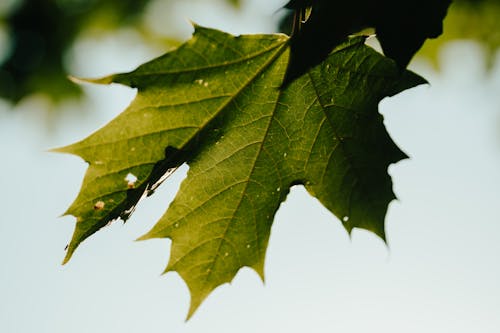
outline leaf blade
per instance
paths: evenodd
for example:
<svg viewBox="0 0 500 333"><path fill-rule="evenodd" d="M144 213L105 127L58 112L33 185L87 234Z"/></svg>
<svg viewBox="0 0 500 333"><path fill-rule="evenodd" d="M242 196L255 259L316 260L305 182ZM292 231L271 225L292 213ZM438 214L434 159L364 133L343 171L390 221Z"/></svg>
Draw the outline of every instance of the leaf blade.
<svg viewBox="0 0 500 333"><path fill-rule="evenodd" d="M167 148L176 152L190 149L190 145L197 140L200 131L209 126L219 112L230 99L231 93L236 87L217 85L207 79L200 79L200 71L210 77L214 65L200 66L195 50L200 49L208 49L212 51L219 67L250 66L257 67L266 61L266 54L284 45L284 35L263 36L264 44L259 36L233 37L221 32L197 26L192 40L182 46L175 52L171 52L156 60L141 66L134 72L117 74L96 81L100 83L114 82L138 88L139 92L136 98L124 112L103 128L81 141L72 145L53 150L57 152L69 153L80 156L89 164L79 195L67 212L77 218L77 229L68 248L64 263L68 261L76 248L81 242L113 220L119 218L124 211L132 210L140 199L161 176L165 171L177 167L185 161L185 153L164 156ZM232 57L224 57L224 51L215 47L213 41L223 38L233 40L238 46L243 45L240 51L232 53ZM234 82L243 82L249 79L246 71L227 70L226 76L230 76ZM151 71L158 67L172 68L172 62L182 64L181 68L172 72L162 71L154 76ZM130 189L125 179L128 174L132 174L138 178L134 188ZM163 172L154 173L154 168L165 164ZM164 92L162 87L173 86L174 82L177 88ZM92 209L97 204L103 202L104 206L98 209ZM243 51L254 54L253 58L240 52ZM95 194L97 193L109 193L111 197ZM121 160L116 157L121 154L126 157ZM232 50L240 50L234 46ZM239 62L237 57L243 57ZM192 61L184 62L187 58Z"/></svg>
<svg viewBox="0 0 500 333"><path fill-rule="evenodd" d="M79 155L90 164L80 194L67 212L77 217L77 226L66 257L66 262L80 243L115 218L129 214L140 198L154 190L164 174L187 162L190 168L177 195L162 218L142 239L172 238L170 259L165 271L176 271L186 282L191 294L190 317L213 289L232 280L241 267L251 267L264 279L264 261L274 216L292 186L301 184L340 220L349 232L354 228L365 228L385 239L384 220L388 203L395 198L387 167L407 156L390 139L378 110L379 100L426 81L411 72L401 72L395 63L364 45L364 37L353 38L335 49L327 60L287 86L281 86L286 70L289 54L287 39L282 35L233 36L197 26L193 38L178 49L143 65L133 72L113 75L98 81L124 84L138 89L138 95L125 112L103 128L82 141L59 150ZM131 189L127 176L131 173L137 178Z"/></svg>

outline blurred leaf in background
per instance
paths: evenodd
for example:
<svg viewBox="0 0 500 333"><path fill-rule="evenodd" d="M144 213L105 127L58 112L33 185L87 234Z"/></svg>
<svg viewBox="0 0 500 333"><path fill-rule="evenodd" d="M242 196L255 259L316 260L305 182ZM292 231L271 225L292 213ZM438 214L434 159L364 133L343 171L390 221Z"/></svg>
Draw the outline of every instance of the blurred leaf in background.
<svg viewBox="0 0 500 333"><path fill-rule="evenodd" d="M45 95L55 102L80 95L80 89L67 79L68 72L65 66L65 53L79 37L86 32L91 31L95 33L128 27L132 27L140 31L144 37L148 34L147 28L141 25L143 13L149 3L155 1L145 0L141 1L129 0L1 0L0 9L0 97L15 103L25 97L35 93L40 93ZM235 6L240 6L241 0L225 0ZM164 12L166 18L173 13ZM172 0L161 0L166 3ZM170 35L167 30L165 34Z"/></svg>
<svg viewBox="0 0 500 333"><path fill-rule="evenodd" d="M490 69L495 59L495 55L500 46L500 0L454 0L446 17L444 23L444 33L440 38L428 41L420 51L419 55L427 58L432 61L434 65L438 66L438 54L442 46L449 42L461 40L473 40L480 43L484 47L486 56L486 63Z"/></svg>
<svg viewBox="0 0 500 333"><path fill-rule="evenodd" d="M8 42L5 58L0 67L0 97L16 102L28 95L36 92L46 94L56 100L79 94L79 89L66 79L67 74L64 65L64 53L71 45L81 31L87 28L92 24L101 24L111 28L133 23L148 1L118 0L26 0L15 3L5 15L3 19L8 38Z"/></svg>

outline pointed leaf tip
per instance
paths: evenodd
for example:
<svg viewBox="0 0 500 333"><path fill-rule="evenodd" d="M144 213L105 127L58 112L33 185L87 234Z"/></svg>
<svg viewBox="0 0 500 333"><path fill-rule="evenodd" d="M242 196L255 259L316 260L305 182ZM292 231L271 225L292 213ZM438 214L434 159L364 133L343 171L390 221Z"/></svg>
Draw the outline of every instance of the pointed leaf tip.
<svg viewBox="0 0 500 333"><path fill-rule="evenodd" d="M107 76L99 78L81 78L73 76L68 76L69 80L73 82L78 84L87 83L100 84L107 85L113 83L114 74L109 76Z"/></svg>
<svg viewBox="0 0 500 333"><path fill-rule="evenodd" d="M64 265L68 263L72 257L73 254L76 249L77 246L73 246L75 245L71 243L67 246L66 253L62 262L62 265Z"/></svg>
<svg viewBox="0 0 500 333"><path fill-rule="evenodd" d="M71 148L74 145L66 145L68 146L57 147L49 149L48 152L53 153L70 154L74 154Z"/></svg>

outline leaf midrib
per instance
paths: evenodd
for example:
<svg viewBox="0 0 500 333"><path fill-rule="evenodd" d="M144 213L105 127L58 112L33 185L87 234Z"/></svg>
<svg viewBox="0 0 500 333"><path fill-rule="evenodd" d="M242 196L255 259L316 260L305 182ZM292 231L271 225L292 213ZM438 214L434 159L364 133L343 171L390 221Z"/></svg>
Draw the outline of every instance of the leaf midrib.
<svg viewBox="0 0 500 333"><path fill-rule="evenodd" d="M280 41L279 43L261 51L250 54L241 58L236 59L232 61L228 61L211 65L211 64L206 65L201 67L191 67L187 68L177 71L166 71L144 72L139 72L133 74L136 76L142 77L145 76L171 75L173 74L177 75L206 70L212 69L216 69L242 63L246 61L251 60L260 56L264 54L272 51L277 48L280 48L286 45L286 41ZM119 76L122 74L118 74L115 76ZM126 75L131 73L127 73Z"/></svg>
<svg viewBox="0 0 500 333"><path fill-rule="evenodd" d="M274 103L274 109L270 117L260 146L255 156L254 162L250 171L248 178L242 181L238 182L238 184L244 183L245 185L241 192L240 200L233 211L237 212L241 204L252 175L255 169L256 162L258 158L263 150L263 147L269 132L270 126L274 118L278 101L282 95L282 90L280 89L276 97L276 103ZM220 250L225 239L230 226L235 214L234 212L231 219L232 220L227 223L225 228L221 235L213 239L219 240L219 244L217 248L215 258L210 262L212 263L208 269L209 270L203 282L202 289L205 289L217 260L220 256ZM267 61L264 65L238 92L234 97L233 100L254 80L258 77L261 72L277 59L281 52L276 52L276 54ZM170 265L168 266L174 267L189 254L186 254ZM191 249L189 253L200 247L196 246ZM257 250L259 253L259 259L261 256L260 249L257 245ZM256 235L257 241L260 237L256 231ZM171 223L179 222L182 218L181 218Z"/></svg>

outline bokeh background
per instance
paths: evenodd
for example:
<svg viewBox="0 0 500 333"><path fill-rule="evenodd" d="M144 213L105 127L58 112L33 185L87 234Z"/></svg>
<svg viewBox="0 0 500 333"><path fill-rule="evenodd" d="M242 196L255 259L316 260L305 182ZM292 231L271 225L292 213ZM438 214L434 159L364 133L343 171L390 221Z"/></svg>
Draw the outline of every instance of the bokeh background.
<svg viewBox="0 0 500 333"><path fill-rule="evenodd" d="M151 197L141 202L136 212L125 225L117 221L83 243L69 264L60 266L75 223L74 217L59 217L78 193L87 164L75 157L48 153L48 149L80 140L121 112L134 97L134 90L118 86L74 85L65 76L94 77L131 69L188 39L193 29L188 20L235 33L275 33L286 12L279 10L284 0L151 0L147 1L89 0L1 0L0 11L0 333L147 332L343 332L410 332L500 333L500 0L455 0L445 22L445 35L428 43L409 66L431 82L381 102L381 110L392 138L411 158L390 167L398 200L392 203L386 219L388 246L369 232L355 230L350 238L336 219L300 187L294 187L275 218L267 256L265 286L251 270L243 268L231 284L217 288L188 323L183 322L190 302L187 288L175 273L160 276L169 256L169 240L132 241L149 230L167 208L187 170L184 166Z"/></svg>

